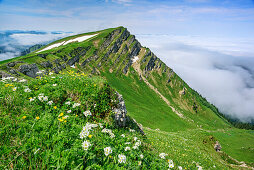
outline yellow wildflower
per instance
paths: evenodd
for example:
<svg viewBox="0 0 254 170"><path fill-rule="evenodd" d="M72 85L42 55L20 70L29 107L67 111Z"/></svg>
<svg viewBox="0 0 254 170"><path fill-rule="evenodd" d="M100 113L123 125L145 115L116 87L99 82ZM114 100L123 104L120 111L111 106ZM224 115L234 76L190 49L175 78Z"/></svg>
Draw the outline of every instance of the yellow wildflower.
<svg viewBox="0 0 254 170"><path fill-rule="evenodd" d="M65 120L64 122L66 123L68 121Z"/></svg>
<svg viewBox="0 0 254 170"><path fill-rule="evenodd" d="M60 117L64 115L63 113L60 113L59 116Z"/></svg>
<svg viewBox="0 0 254 170"><path fill-rule="evenodd" d="M89 138L92 138L92 135L88 135Z"/></svg>
<svg viewBox="0 0 254 170"><path fill-rule="evenodd" d="M52 107L55 109L57 109L57 106Z"/></svg>
<svg viewBox="0 0 254 170"><path fill-rule="evenodd" d="M8 87L9 85L10 84L5 84L5 87Z"/></svg>
<svg viewBox="0 0 254 170"><path fill-rule="evenodd" d="M36 118L38 121L40 119L38 115Z"/></svg>
<svg viewBox="0 0 254 170"><path fill-rule="evenodd" d="M57 119L61 122L64 120L61 118Z"/></svg>
<svg viewBox="0 0 254 170"><path fill-rule="evenodd" d="M22 119L24 119L28 116L23 116Z"/></svg>
<svg viewBox="0 0 254 170"><path fill-rule="evenodd" d="M31 97L29 97L29 100L33 98Z"/></svg>

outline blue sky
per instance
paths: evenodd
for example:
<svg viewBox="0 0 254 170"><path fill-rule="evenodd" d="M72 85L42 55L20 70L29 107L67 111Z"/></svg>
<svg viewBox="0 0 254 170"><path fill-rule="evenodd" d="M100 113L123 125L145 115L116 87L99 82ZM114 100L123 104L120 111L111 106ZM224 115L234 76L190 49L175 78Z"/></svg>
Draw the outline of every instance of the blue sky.
<svg viewBox="0 0 254 170"><path fill-rule="evenodd" d="M138 1L134 0L74 0L76 1L67 0L0 0L0 19L1 21L0 30L13 29L39 30L54 31L67 31L82 32L111 27L116 27L120 25L127 27L135 34L164 34L213 36L234 37L254 37L254 0L162 0L142 0Z"/></svg>

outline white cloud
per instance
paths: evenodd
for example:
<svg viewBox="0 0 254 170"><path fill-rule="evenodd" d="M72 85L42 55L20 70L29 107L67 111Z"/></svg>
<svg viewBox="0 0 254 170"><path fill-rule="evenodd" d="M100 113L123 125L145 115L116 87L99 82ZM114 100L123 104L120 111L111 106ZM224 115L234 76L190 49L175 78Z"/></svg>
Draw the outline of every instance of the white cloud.
<svg viewBox="0 0 254 170"><path fill-rule="evenodd" d="M224 113L238 118L243 121L247 121L251 118L254 119L254 53L251 47L254 43L254 40L246 40L245 43L249 42L250 46L246 46L235 40L209 38L205 39L198 37L187 37L163 36L145 36L139 35L137 37L143 45L150 47L153 52L159 57L193 88L207 98L210 102L214 104ZM239 46L238 50L238 54L243 54L249 57L232 55L235 54L234 47ZM241 46L245 46L245 50L241 51Z"/></svg>

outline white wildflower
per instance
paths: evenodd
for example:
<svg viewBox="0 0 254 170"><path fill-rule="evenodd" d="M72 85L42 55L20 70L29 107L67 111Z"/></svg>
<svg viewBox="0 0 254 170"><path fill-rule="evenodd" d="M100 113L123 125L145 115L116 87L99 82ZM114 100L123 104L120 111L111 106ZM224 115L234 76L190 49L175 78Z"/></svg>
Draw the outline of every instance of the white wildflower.
<svg viewBox="0 0 254 170"><path fill-rule="evenodd" d="M43 101L44 96L38 96L38 99L41 101Z"/></svg>
<svg viewBox="0 0 254 170"><path fill-rule="evenodd" d="M134 141L135 141L139 138L136 137L134 137Z"/></svg>
<svg viewBox="0 0 254 170"><path fill-rule="evenodd" d="M56 77L50 77L54 79Z"/></svg>
<svg viewBox="0 0 254 170"><path fill-rule="evenodd" d="M71 113L73 111L69 110L68 109L67 113Z"/></svg>
<svg viewBox="0 0 254 170"><path fill-rule="evenodd" d="M110 133L110 138L114 138L116 136L112 133Z"/></svg>
<svg viewBox="0 0 254 170"><path fill-rule="evenodd" d="M132 143L130 142L126 142L125 145L130 145Z"/></svg>
<svg viewBox="0 0 254 170"><path fill-rule="evenodd" d="M124 133L123 135L122 133L121 137L125 137Z"/></svg>
<svg viewBox="0 0 254 170"><path fill-rule="evenodd" d="M172 160L168 160L169 164L169 168L173 168L174 166L174 164Z"/></svg>
<svg viewBox="0 0 254 170"><path fill-rule="evenodd" d="M179 168L177 169L182 170L182 167L180 166L177 167Z"/></svg>
<svg viewBox="0 0 254 170"><path fill-rule="evenodd" d="M143 159L144 158L143 154L140 154L140 158Z"/></svg>
<svg viewBox="0 0 254 170"><path fill-rule="evenodd" d="M69 101L64 103L67 105L70 105L72 103Z"/></svg>
<svg viewBox="0 0 254 170"><path fill-rule="evenodd" d="M84 150L88 150L89 146L91 145L89 141L84 141L82 145L82 146Z"/></svg>
<svg viewBox="0 0 254 170"><path fill-rule="evenodd" d="M138 161L138 166L139 166L143 163L141 161Z"/></svg>
<svg viewBox="0 0 254 170"><path fill-rule="evenodd" d="M16 91L17 89L17 87L15 87L14 86L13 91Z"/></svg>
<svg viewBox="0 0 254 170"><path fill-rule="evenodd" d="M34 101L35 100L35 96L34 98L30 98L30 102Z"/></svg>
<svg viewBox="0 0 254 170"><path fill-rule="evenodd" d="M53 72L49 72L49 75L53 75L54 73Z"/></svg>
<svg viewBox="0 0 254 170"><path fill-rule="evenodd" d="M80 138L82 139L87 137L89 135L89 131L87 130L82 130L80 134Z"/></svg>
<svg viewBox="0 0 254 170"><path fill-rule="evenodd" d="M104 149L104 154L107 156L112 153L112 151L111 147L107 147L105 148Z"/></svg>
<svg viewBox="0 0 254 170"><path fill-rule="evenodd" d="M80 103L74 103L73 108L77 107L81 105Z"/></svg>
<svg viewBox="0 0 254 170"><path fill-rule="evenodd" d="M126 163L126 156L122 154L119 154L118 157L118 162L121 163Z"/></svg>
<svg viewBox="0 0 254 170"><path fill-rule="evenodd" d="M201 166L197 166L198 170L202 170L203 168Z"/></svg>
<svg viewBox="0 0 254 170"><path fill-rule="evenodd" d="M26 82L28 80L22 79L18 81L20 82L23 83L21 82Z"/></svg>
<svg viewBox="0 0 254 170"><path fill-rule="evenodd" d="M87 116L91 116L92 115L90 111L88 110L82 113L87 117Z"/></svg>
<svg viewBox="0 0 254 170"><path fill-rule="evenodd" d="M99 123L100 128L104 128L103 127L102 123Z"/></svg>
<svg viewBox="0 0 254 170"><path fill-rule="evenodd" d="M160 158L165 159L165 155L166 156L169 154L161 153L159 155Z"/></svg>
<svg viewBox="0 0 254 170"><path fill-rule="evenodd" d="M133 129L129 129L130 132L135 132L135 130Z"/></svg>
<svg viewBox="0 0 254 170"><path fill-rule="evenodd" d="M133 148L133 149L137 150L135 149L138 149L138 146L134 145Z"/></svg>
<svg viewBox="0 0 254 170"><path fill-rule="evenodd" d="M125 147L125 151L131 150L131 148L129 147Z"/></svg>
<svg viewBox="0 0 254 170"><path fill-rule="evenodd" d="M30 92L32 91L28 88L24 89L24 92Z"/></svg>
<svg viewBox="0 0 254 170"><path fill-rule="evenodd" d="M51 105L53 104L53 101L50 101L46 104Z"/></svg>
<svg viewBox="0 0 254 170"><path fill-rule="evenodd" d="M48 97L46 96L44 96L43 99L43 101L48 101Z"/></svg>
<svg viewBox="0 0 254 170"><path fill-rule="evenodd" d="M51 85L54 86L54 87L58 85L56 84Z"/></svg>

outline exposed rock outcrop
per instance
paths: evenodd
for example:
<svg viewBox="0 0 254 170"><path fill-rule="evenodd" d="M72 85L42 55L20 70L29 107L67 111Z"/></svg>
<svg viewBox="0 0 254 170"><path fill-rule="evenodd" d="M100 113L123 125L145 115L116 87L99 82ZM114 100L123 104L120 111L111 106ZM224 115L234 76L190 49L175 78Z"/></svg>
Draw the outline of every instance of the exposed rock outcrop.
<svg viewBox="0 0 254 170"><path fill-rule="evenodd" d="M219 142L220 141L216 141L215 145L214 146L214 150L215 148L216 152L219 152L222 148Z"/></svg>
<svg viewBox="0 0 254 170"><path fill-rule="evenodd" d="M52 68L53 66L53 64L49 61L44 62L40 63L41 66L45 68Z"/></svg>
<svg viewBox="0 0 254 170"><path fill-rule="evenodd" d="M117 97L119 101L118 105L117 103L117 108L114 109L115 115L115 122L117 126L121 127L125 127L126 125L127 119L127 115L126 117L127 112L124 100L123 99L122 95L117 92L116 93Z"/></svg>
<svg viewBox="0 0 254 170"><path fill-rule="evenodd" d="M28 65L24 64L26 65L20 65L18 71L25 75L30 76L28 77L33 77L33 78L37 77L37 74L36 74L39 70L36 64L26 64Z"/></svg>
<svg viewBox="0 0 254 170"><path fill-rule="evenodd" d="M3 71L0 71L0 78L3 78L10 77L12 76L8 74Z"/></svg>

